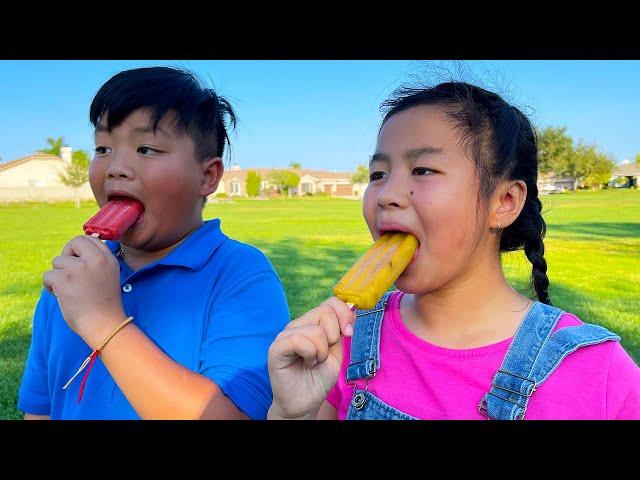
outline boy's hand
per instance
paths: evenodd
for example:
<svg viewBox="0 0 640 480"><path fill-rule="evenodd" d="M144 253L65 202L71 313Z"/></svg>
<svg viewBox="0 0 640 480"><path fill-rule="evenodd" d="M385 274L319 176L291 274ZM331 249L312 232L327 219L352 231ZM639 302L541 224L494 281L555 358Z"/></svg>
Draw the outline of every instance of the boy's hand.
<svg viewBox="0 0 640 480"><path fill-rule="evenodd" d="M269 372L273 394L273 403L269 411L268 418L310 419L315 418L320 407L329 392L336 382L342 362L342 344L343 336L352 336L355 313L343 302L336 297L332 297L316 308L311 310L289 324L276 338L269 350L268 359Z"/></svg>
<svg viewBox="0 0 640 480"><path fill-rule="evenodd" d="M75 237L65 245L60 256L54 258L52 263L53 269L43 273L43 286L57 297L64 319L72 330L83 338L92 348L96 348L101 341L126 317L121 301L118 262L106 245L96 238L84 235Z"/></svg>

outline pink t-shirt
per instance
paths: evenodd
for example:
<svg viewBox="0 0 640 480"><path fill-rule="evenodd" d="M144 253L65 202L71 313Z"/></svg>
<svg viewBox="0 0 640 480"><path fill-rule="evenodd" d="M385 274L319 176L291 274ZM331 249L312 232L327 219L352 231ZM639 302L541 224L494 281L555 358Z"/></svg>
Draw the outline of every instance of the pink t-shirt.
<svg viewBox="0 0 640 480"><path fill-rule="evenodd" d="M462 350L440 347L419 338L407 329L399 313L399 303L403 292L397 292L390 296L381 329L380 350L381 366L367 388L382 401L409 415L422 419L486 419L478 411L478 404L490 388L492 377L501 365L513 338L482 347ZM583 347L568 355L531 397L525 419L640 419L640 369L617 341L609 341L600 344ZM344 419L355 388L345 383L345 372L350 360L350 338L344 338L344 358L337 383L326 399L338 410L338 419ZM565 313L559 320L554 330L583 323L574 315ZM364 379L356 382L359 388L364 388Z"/></svg>

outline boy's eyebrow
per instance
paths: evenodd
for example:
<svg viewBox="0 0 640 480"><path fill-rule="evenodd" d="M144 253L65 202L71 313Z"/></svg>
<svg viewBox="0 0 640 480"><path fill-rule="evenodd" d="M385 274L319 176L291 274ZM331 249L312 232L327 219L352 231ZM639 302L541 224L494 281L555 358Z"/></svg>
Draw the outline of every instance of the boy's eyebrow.
<svg viewBox="0 0 640 480"><path fill-rule="evenodd" d="M150 126L145 127L137 127L132 129L133 134L146 134L158 132L163 136L167 138L171 138L169 134L159 126L155 130ZM100 133L109 132L106 126L96 125L94 132L95 134Z"/></svg>
<svg viewBox="0 0 640 480"><path fill-rule="evenodd" d="M412 161L422 156L428 155L433 156L441 156L445 153L442 148L430 146L423 146L416 148L410 149L404 152L403 156L405 160ZM372 155L370 160L370 164L377 161L390 162L390 157L386 154L381 152L377 152Z"/></svg>
<svg viewBox="0 0 640 480"><path fill-rule="evenodd" d="M377 161L389 162L389 156L384 153L376 152L371 156L370 160L369 165Z"/></svg>
<svg viewBox="0 0 640 480"><path fill-rule="evenodd" d="M167 138L171 138L169 134L159 126L156 127L155 132L152 126L147 126L145 127L137 127L132 129L132 132L138 134L155 134L156 132Z"/></svg>

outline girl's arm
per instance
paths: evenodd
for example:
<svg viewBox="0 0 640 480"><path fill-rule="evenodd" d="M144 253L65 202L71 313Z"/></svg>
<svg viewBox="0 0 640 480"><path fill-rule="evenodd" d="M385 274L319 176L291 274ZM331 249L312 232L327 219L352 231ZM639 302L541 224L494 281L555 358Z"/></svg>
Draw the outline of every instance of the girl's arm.
<svg viewBox="0 0 640 480"><path fill-rule="evenodd" d="M329 402L325 400L320 408L317 416L317 420L338 420L338 413L336 409Z"/></svg>
<svg viewBox="0 0 640 480"><path fill-rule="evenodd" d="M25 413L24 418L24 420L50 420L50 416L48 415L36 415Z"/></svg>

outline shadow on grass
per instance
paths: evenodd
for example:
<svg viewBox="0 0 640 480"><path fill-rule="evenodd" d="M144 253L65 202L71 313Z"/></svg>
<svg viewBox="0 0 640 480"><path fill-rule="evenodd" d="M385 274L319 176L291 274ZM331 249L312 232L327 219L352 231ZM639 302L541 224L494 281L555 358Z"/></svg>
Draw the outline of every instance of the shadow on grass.
<svg viewBox="0 0 640 480"><path fill-rule="evenodd" d="M552 304L558 308L575 315L584 322L603 326L621 337L621 344L638 365L640 365L640 322L633 319L631 321L621 320L614 309L608 309L605 302L582 294L562 284L552 282L549 291ZM517 289L522 293L527 294L523 290Z"/></svg>
<svg viewBox="0 0 640 480"><path fill-rule="evenodd" d="M623 223L591 222L576 222L578 223L556 224L549 224L547 233L552 235L556 232L566 234L569 238L592 240L600 240L604 238L640 238L640 223L633 223L629 222Z"/></svg>
<svg viewBox="0 0 640 480"><path fill-rule="evenodd" d="M21 382L27 355L31 339L29 333L15 336L6 336L0 340L0 419L21 419L23 415L17 409L18 391Z"/></svg>
<svg viewBox="0 0 640 480"><path fill-rule="evenodd" d="M283 284L289 304L292 319L296 318L308 310L315 307L333 294L332 289L335 284L365 251L367 247L344 245L306 244L298 238L289 237L276 242L256 242L252 244L259 248L269 257Z"/></svg>

